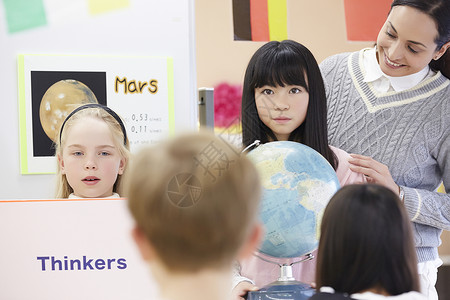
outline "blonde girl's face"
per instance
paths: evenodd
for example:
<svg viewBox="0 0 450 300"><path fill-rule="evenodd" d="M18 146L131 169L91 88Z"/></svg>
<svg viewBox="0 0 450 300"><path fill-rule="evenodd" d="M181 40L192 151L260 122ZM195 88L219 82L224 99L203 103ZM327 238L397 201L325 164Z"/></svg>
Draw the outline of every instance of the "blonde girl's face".
<svg viewBox="0 0 450 300"><path fill-rule="evenodd" d="M280 86L265 86L255 89L255 101L259 117L264 124L271 129L278 140L283 141L288 140L290 134L304 122L308 108L309 98L309 94L304 87L295 85L285 85L284 87Z"/></svg>
<svg viewBox="0 0 450 300"><path fill-rule="evenodd" d="M448 43L438 50L434 39L438 37L438 30L436 24L432 18L426 14L414 8L407 6L394 6L391 11L377 38L377 51L378 61L381 69L386 75L396 77L410 75L418 72L427 66L432 59L438 58L445 53Z"/></svg>
<svg viewBox="0 0 450 300"><path fill-rule="evenodd" d="M126 162L121 156L113 140L111 131L106 123L102 120L91 117L87 117L78 120L71 126L65 129L65 139L62 151L62 156L58 157L61 170L61 173L66 175L67 181L74 191L75 196L86 198L99 198L111 196L113 193L113 187L118 175L123 174Z"/></svg>

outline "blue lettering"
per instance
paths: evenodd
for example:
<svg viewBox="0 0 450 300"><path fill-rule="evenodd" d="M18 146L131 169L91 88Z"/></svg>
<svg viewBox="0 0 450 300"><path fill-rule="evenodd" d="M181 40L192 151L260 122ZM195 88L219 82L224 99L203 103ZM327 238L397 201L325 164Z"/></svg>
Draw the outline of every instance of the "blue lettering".
<svg viewBox="0 0 450 300"><path fill-rule="evenodd" d="M90 270L93 270L93 268L91 264L91 261L92 263L93 259L91 259L87 261L86 260L86 256L83 256L83 269L85 270L89 267Z"/></svg>
<svg viewBox="0 0 450 300"><path fill-rule="evenodd" d="M95 262L95 267L99 270L103 270L105 267L105 261L102 259L97 259Z"/></svg>
<svg viewBox="0 0 450 300"><path fill-rule="evenodd" d="M88 256L83 256L83 259L71 259L67 256L63 256L63 259L58 259L54 256L36 256L37 260L40 262L42 271L47 271L51 267L51 271L58 271L66 270L64 271L75 270L102 270L106 269L110 270L114 268L120 269L122 270L127 268L127 263L125 258L120 258L116 259L114 258L102 259L88 258ZM49 261L49 265L47 265L47 261Z"/></svg>
<svg viewBox="0 0 450 300"><path fill-rule="evenodd" d="M77 268L79 271L81 268L81 264L80 260L74 259L76 260L72 260L70 261L71 263L71 270L74 270L74 266L76 262L78 267Z"/></svg>
<svg viewBox="0 0 450 300"><path fill-rule="evenodd" d="M66 256L64 256L64 270L68 270L68 259L67 261L68 257Z"/></svg>
<svg viewBox="0 0 450 300"><path fill-rule="evenodd" d="M118 269L123 269L127 268L126 259L122 258L119 258L117 261L118 265Z"/></svg>
<svg viewBox="0 0 450 300"><path fill-rule="evenodd" d="M115 259L108 259L108 269L112 269L111 268L112 261L113 263L115 261Z"/></svg>
<svg viewBox="0 0 450 300"><path fill-rule="evenodd" d="M56 265L60 266L57 268L60 270L62 270L62 261L60 260L55 259L54 255L53 257L52 255L51 260L52 270L54 271L56 269Z"/></svg>
<svg viewBox="0 0 450 300"><path fill-rule="evenodd" d="M41 260L41 270L44 271L46 270L45 263L45 261L49 259L51 257L45 256L47 257L37 257L37 260Z"/></svg>

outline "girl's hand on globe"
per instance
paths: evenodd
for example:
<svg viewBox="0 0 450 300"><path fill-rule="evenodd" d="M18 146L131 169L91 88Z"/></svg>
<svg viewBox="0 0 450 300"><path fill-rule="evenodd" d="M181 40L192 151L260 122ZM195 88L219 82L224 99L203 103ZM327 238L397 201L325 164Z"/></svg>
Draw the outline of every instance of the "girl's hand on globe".
<svg viewBox="0 0 450 300"><path fill-rule="evenodd" d="M349 158L350 168L353 171L361 173L366 177L368 183L374 183L382 185L392 190L395 194L399 194L400 190L399 186L395 183L389 170L387 166L375 160L370 157L357 154L350 154L351 158Z"/></svg>
<svg viewBox="0 0 450 300"><path fill-rule="evenodd" d="M249 291L255 291L259 289L258 287L247 281L243 281L236 285L232 291L232 300L245 300L245 298L244 298Z"/></svg>

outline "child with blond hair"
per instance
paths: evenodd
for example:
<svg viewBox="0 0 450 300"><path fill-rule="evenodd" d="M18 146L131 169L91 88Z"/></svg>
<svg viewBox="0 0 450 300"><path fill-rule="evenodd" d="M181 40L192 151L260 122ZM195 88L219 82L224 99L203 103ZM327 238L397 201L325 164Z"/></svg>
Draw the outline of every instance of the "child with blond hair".
<svg viewBox="0 0 450 300"><path fill-rule="evenodd" d="M129 157L129 143L123 121L114 111L107 107L99 104L87 104L74 109L66 118L60 128L56 143L56 156L58 161L57 170L57 185L56 198L91 198L120 197L119 192Z"/></svg>
<svg viewBox="0 0 450 300"><path fill-rule="evenodd" d="M210 133L192 133L185 134L152 147L140 151L134 159L126 186L126 193L129 203L129 207L136 223L133 235L143 257L149 264L154 277L159 286L161 299L170 300L230 299L233 262L238 258L250 255L260 241L262 228L257 221L257 215L261 191L260 183L257 171L248 158L226 142Z"/></svg>

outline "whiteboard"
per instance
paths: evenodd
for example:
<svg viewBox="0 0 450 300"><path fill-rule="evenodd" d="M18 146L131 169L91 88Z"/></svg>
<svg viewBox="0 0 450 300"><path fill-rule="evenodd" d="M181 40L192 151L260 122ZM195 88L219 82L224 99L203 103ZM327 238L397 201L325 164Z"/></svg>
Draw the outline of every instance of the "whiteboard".
<svg viewBox="0 0 450 300"><path fill-rule="evenodd" d="M1 91L0 128L2 168L0 175L0 199L41 199L54 197L55 175L20 175L20 161L17 56L24 53L66 55L162 56L173 57L175 131L197 128L197 111L194 18L194 0L129 0L127 7L93 15L88 14L80 9L88 0L45 0L44 2L48 7L52 6L53 10L46 25L13 33L8 32L4 2L0 2L0 87Z"/></svg>

